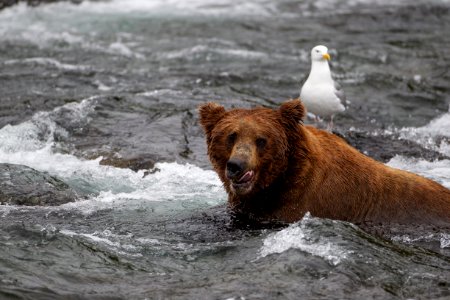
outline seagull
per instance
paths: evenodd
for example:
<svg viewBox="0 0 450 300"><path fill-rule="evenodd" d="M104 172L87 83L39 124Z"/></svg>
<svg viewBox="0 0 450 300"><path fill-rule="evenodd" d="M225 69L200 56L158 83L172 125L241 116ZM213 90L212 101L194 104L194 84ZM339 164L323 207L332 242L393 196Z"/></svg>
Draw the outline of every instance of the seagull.
<svg viewBox="0 0 450 300"><path fill-rule="evenodd" d="M328 53L328 48L322 45L318 45L311 49L311 70L309 75L300 92L300 100L305 104L307 111L315 115L317 120L319 116L325 118L330 118L330 122L328 125L328 130L331 131L333 124L333 118L335 114L345 110L344 103L346 99L345 95L339 84L332 79L331 72L328 63L330 56Z"/></svg>

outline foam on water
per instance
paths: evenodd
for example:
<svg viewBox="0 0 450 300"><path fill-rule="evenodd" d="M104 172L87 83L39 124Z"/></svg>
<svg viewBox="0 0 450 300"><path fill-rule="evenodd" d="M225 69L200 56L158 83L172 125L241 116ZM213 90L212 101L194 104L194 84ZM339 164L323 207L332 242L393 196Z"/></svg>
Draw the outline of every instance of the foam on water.
<svg viewBox="0 0 450 300"><path fill-rule="evenodd" d="M345 12L363 4L380 5L392 4L392 1L382 0L374 1L362 0L356 0L345 2L333 0L307 1L298 4L298 10L294 12L285 9L281 3L265 0L256 0L239 2L231 0L197 0L193 1L183 0L114 0L110 1L83 1L80 5L75 5L69 2L61 2L31 7L21 3L0 11L0 41L26 41L42 48L51 47L64 47L71 46L108 54L140 59L145 59L144 50L145 46L140 44L141 29L134 31L132 25L125 28L117 25L120 20L125 19L132 24L131 20L136 19L138 24L142 19L153 20L163 20L177 18L182 18L196 20L200 17L230 19L236 18L241 20L249 17L262 19L273 18L297 18L299 14L333 14ZM264 59L268 54L246 49L226 49L214 48L205 50L219 56L228 56L232 58L253 59ZM201 44L191 49L177 50L166 55L170 57L195 57L205 52ZM71 68L83 68L86 66L72 66L63 63L47 61L44 63ZM302 61L308 61L309 50L299 54ZM404 0L396 5L405 5L409 2ZM287 56L282 59L299 59Z"/></svg>
<svg viewBox="0 0 450 300"><path fill-rule="evenodd" d="M221 184L216 174L212 171L204 170L193 165L187 164L183 165L175 163L156 163L155 168L159 171L143 178L143 172L141 171L136 173L130 170L119 169L111 167L106 167L109 174L99 179L106 182L101 192L96 196L91 197L87 200L64 204L60 208L67 209L76 209L87 215L99 210L112 208L119 209L133 209L146 207L146 203L159 202L163 202L167 203L172 202L190 202L198 206L204 205L209 206L217 205L224 202L226 198ZM97 174L101 176L104 166L97 165L95 169L88 170L88 174ZM98 184L94 178L89 184ZM183 207L174 204L173 206L183 209ZM128 191L123 192L119 191L120 189ZM81 170L82 173L86 171Z"/></svg>
<svg viewBox="0 0 450 300"><path fill-rule="evenodd" d="M93 11L99 13L142 13L142 12L162 15L202 15L206 14L211 15L221 15L236 16L249 15L266 16L270 14L271 8L270 1L248 1L236 2L232 0L195 0L191 1L185 0L154 0L150 1L140 0L117 0L108 2L93 2L95 3L84 2L79 6L87 11Z"/></svg>
<svg viewBox="0 0 450 300"><path fill-rule="evenodd" d="M263 59L267 57L267 54L262 52L238 49L223 49L211 47L204 45L197 45L191 48L174 51L168 52L164 54L164 58L173 59L186 58L186 57L194 59L198 57L202 57L206 55L217 54L221 56L228 56L231 58L259 59ZM208 59L208 55L206 60L210 60Z"/></svg>
<svg viewBox="0 0 450 300"><path fill-rule="evenodd" d="M429 161L422 159L405 157L400 155L396 155L386 164L395 168L401 169L415 173L431 179L440 183L450 189L450 160L443 160Z"/></svg>
<svg viewBox="0 0 450 300"><path fill-rule="evenodd" d="M130 34L121 32L112 28L121 14L126 14L112 2L96 2L86 1L81 5L75 5L68 2L62 2L34 7L30 7L22 3L0 11L0 41L25 41L41 48L49 47L54 48L71 46L76 48L80 47L87 50L115 55L143 59L143 55L133 49L137 46L134 42L126 42L135 37ZM56 67L70 70L77 69L86 70L86 66L75 66L46 58L27 58L23 62L28 63L32 62L42 64L52 65ZM108 9L108 5L116 9ZM8 63L17 63L12 60Z"/></svg>
<svg viewBox="0 0 450 300"><path fill-rule="evenodd" d="M260 250L260 257L264 257L276 253L281 253L291 249L297 249L322 258L334 265L336 265L340 263L342 259L346 259L351 252L334 243L328 238L323 237L316 231L316 224L322 220L311 217L308 213L300 222L291 225L287 228L275 233L271 234L264 239L262 248Z"/></svg>
<svg viewBox="0 0 450 300"><path fill-rule="evenodd" d="M15 60L8 60L3 62L3 64L7 65L22 64L34 64L47 66L51 66L58 69L72 71L82 71L87 70L90 68L88 66L80 65L75 65L62 63L57 60L52 58L40 57L32 57L34 58L30 58L19 60L13 59Z"/></svg>
<svg viewBox="0 0 450 300"><path fill-rule="evenodd" d="M89 119L97 101L97 97L93 97L78 103L71 103L58 108L50 112L40 112L33 116L31 120L14 126L8 125L0 129L0 163L9 163L25 165L58 177L83 194L91 194L88 199L60 206L65 209L79 209L86 213L90 213L100 209L115 207L120 208L132 208L142 206L144 202L173 201L191 201L196 202L200 205L214 205L223 202L225 197L220 181L213 171L204 170L193 165L173 163L157 163L153 173L145 176L143 170L136 172L129 169L123 169L99 164L101 157L95 160L84 160L70 154L60 153L56 151L58 147L54 137L58 135L69 135L68 131L57 123L59 119L64 119L63 126L83 126Z"/></svg>
<svg viewBox="0 0 450 300"><path fill-rule="evenodd" d="M138 245L133 244L134 240L132 234L122 235L117 235L107 229L102 231L96 231L92 233L79 233L69 230L62 230L58 233L71 237L76 237L89 240L93 242L98 245L102 245L109 249L119 254L136 257L142 257L142 248Z"/></svg>
<svg viewBox="0 0 450 300"><path fill-rule="evenodd" d="M55 29L64 30L70 29L73 25L77 24L82 25L94 21L102 21L121 16L134 17L139 18L144 17L161 18L204 15L205 16L219 16L229 18L239 17L248 15L262 17L271 15L274 10L274 4L270 1L250 1L238 2L231 0L196 0L192 1L184 0L153 0L149 1L143 0L115 0L111 1L85 1L78 5L62 2L44 5L37 7L30 7L24 4L15 5L0 12L0 24L6 25L0 32L6 32L13 29L19 28L24 29L31 25L35 26L34 30L39 30L39 27L46 27L46 25L53 25ZM7 22L13 20L17 21L15 22ZM24 22L17 22L23 19Z"/></svg>
<svg viewBox="0 0 450 300"><path fill-rule="evenodd" d="M425 147L432 150L437 151L445 155L450 156L450 110L449 112L437 117L424 126L416 128L413 127L403 128L399 130L400 138L409 140L414 141L419 143Z"/></svg>
<svg viewBox="0 0 450 300"><path fill-rule="evenodd" d="M446 233L431 233L423 236L413 237L409 235L401 235L392 237L392 240L395 241L404 243L408 244L412 244L420 242L425 242L427 243L432 242L439 241L440 247L440 248L444 249L445 248L450 248L450 234Z"/></svg>
<svg viewBox="0 0 450 300"><path fill-rule="evenodd" d="M390 130L390 134L394 133L398 133L400 139L406 139L418 143L424 147L441 153L447 156L450 156L450 111L432 120L426 125L418 128L412 127L403 128L398 130ZM429 161L423 159L406 157L399 155L397 155L390 160L387 164L393 167L409 171L427 177L440 183L449 188L450 188L450 160L446 159L443 160Z"/></svg>
<svg viewBox="0 0 450 300"><path fill-rule="evenodd" d="M184 17L210 16L230 19L250 16L256 18L262 18L288 16L297 17L298 13L307 14L318 14L343 13L362 5L369 3L373 5L393 5L393 1L385 0L370 1L366 0L355 0L343 2L336 0L304 1L298 4L298 12L285 11L276 2L267 0L236 1L231 0L113 0L111 1L83 1L80 5L75 5L69 2L61 2L32 7L22 4L16 5L0 11L0 37L14 37L18 32L21 37L37 41L58 38L62 38L67 42L81 42L83 38L80 32L90 33L98 31L100 23L110 20L116 20L122 16L138 18L146 17L161 19ZM409 5L409 1L404 0L395 2L395 5ZM435 1L448 3L448 0ZM333 7L332 12L329 7Z"/></svg>
<svg viewBox="0 0 450 300"><path fill-rule="evenodd" d="M89 115L93 110L96 103L97 97L95 96L83 100L79 103L70 103L57 108L50 112L37 112L29 121L13 126L7 125L0 129L0 138L2 142L0 145L0 161L13 163L22 159L26 159L30 153L37 152L47 152L51 151L51 147L55 145L54 136L67 136L68 133L65 128L58 126L56 122L60 121L67 127L80 127L90 120ZM38 160L32 159L36 163L40 163Z"/></svg>

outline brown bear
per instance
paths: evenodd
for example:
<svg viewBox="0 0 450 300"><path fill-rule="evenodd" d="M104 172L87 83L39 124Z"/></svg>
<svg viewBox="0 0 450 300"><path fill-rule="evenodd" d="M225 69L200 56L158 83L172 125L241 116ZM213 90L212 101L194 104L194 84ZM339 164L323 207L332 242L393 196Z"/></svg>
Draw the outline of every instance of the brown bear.
<svg viewBox="0 0 450 300"><path fill-rule="evenodd" d="M307 211L317 217L349 221L354 223L399 224L423 224L445 226L450 225L450 190L433 181L409 172L392 168L363 155L341 138L331 133L301 123L306 112L300 100L292 100L282 104L277 110L262 107L251 109L232 109L227 111L223 106L210 102L199 107L200 122L206 134L208 155L214 169L218 174L229 196L228 206L236 213L266 221L294 222L300 220Z"/></svg>

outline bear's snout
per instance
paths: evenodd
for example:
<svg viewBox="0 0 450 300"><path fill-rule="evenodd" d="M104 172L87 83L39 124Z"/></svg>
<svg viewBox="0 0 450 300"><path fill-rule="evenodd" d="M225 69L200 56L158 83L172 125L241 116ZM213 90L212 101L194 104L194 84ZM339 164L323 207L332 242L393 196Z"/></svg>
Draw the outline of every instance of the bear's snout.
<svg viewBox="0 0 450 300"><path fill-rule="evenodd" d="M253 188L254 183L255 179L255 173L253 170L249 170L249 166L247 162L240 158L232 157L226 164L226 175L230 182L230 191L236 194L241 194L241 195L249 193Z"/></svg>
<svg viewBox="0 0 450 300"><path fill-rule="evenodd" d="M226 167L226 175L229 179L233 179L234 178L241 174L247 167L247 163L244 161L240 159L236 158L232 158L227 162Z"/></svg>

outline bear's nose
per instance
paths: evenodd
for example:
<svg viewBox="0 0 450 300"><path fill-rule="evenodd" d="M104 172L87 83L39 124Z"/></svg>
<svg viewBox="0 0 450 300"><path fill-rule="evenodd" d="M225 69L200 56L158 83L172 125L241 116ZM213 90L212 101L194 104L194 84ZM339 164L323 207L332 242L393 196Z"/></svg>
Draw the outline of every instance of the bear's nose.
<svg viewBox="0 0 450 300"><path fill-rule="evenodd" d="M229 160L226 165L226 174L228 178L232 178L237 176L238 175L246 168L246 162L240 159L233 158Z"/></svg>

